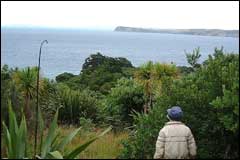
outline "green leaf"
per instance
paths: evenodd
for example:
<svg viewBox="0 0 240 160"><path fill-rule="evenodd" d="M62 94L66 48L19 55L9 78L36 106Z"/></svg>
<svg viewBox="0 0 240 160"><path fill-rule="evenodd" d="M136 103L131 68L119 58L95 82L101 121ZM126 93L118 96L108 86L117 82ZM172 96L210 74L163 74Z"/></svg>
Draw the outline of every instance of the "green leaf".
<svg viewBox="0 0 240 160"><path fill-rule="evenodd" d="M58 132L54 137L52 142L51 145L51 150L57 150L56 147L57 149L56 145L57 147L57 141L60 136L60 132Z"/></svg>
<svg viewBox="0 0 240 160"><path fill-rule="evenodd" d="M97 136L98 138L102 136L103 136L113 128L111 127L108 128L99 135Z"/></svg>
<svg viewBox="0 0 240 160"><path fill-rule="evenodd" d="M69 159L73 159L83 151L92 143L99 138L108 132L113 128L111 127L108 128L103 132L99 135L86 142L75 149L66 156L64 156L64 158Z"/></svg>
<svg viewBox="0 0 240 160"><path fill-rule="evenodd" d="M17 139L18 127L16 118L15 114L12 109L11 103L10 99L8 102L9 116L9 133L11 137L12 142L13 142L17 143ZM17 155L17 149L19 148L15 147L17 146L12 144L12 148L11 148L14 155L17 156L16 153Z"/></svg>
<svg viewBox="0 0 240 160"><path fill-rule="evenodd" d="M71 141L79 131L81 128L81 127L77 129L64 138L59 144L60 145L57 145L56 149L60 151L64 151L63 150L66 144L70 143L68 142L72 142Z"/></svg>
<svg viewBox="0 0 240 160"><path fill-rule="evenodd" d="M63 159L63 158L62 154L58 151L53 151L55 152L51 152L47 153L50 155L50 158L55 159Z"/></svg>
<svg viewBox="0 0 240 160"><path fill-rule="evenodd" d="M17 146L18 154L18 158L23 158L27 155L25 155L26 151L27 137L27 130L25 116L23 116L21 122L19 129L18 135L17 138L18 139Z"/></svg>
<svg viewBox="0 0 240 160"><path fill-rule="evenodd" d="M75 149L70 153L66 156L63 157L66 159L73 159L79 154L83 151L92 143L97 139L99 138L97 137L94 138L88 141L82 145L81 145Z"/></svg>
<svg viewBox="0 0 240 160"><path fill-rule="evenodd" d="M58 110L57 110L52 123L51 124L48 134L45 140L41 150L41 157L45 158L44 157L48 154L46 153L50 152L52 141L53 143L55 133L57 126Z"/></svg>
<svg viewBox="0 0 240 160"><path fill-rule="evenodd" d="M11 136L7 127L3 121L3 126L4 136L4 140L7 146L7 155L9 159L14 158L13 152L12 141Z"/></svg>

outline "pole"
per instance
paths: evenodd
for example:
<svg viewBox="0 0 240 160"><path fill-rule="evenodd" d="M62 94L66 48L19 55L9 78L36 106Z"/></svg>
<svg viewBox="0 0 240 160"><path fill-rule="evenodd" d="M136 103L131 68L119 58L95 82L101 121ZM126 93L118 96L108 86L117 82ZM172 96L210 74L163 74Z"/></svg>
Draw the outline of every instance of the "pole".
<svg viewBox="0 0 240 160"><path fill-rule="evenodd" d="M35 111L36 115L34 116L36 116L35 131L35 136L34 151L34 157L35 159L37 148L37 138L38 122L38 110L39 102L38 104L39 98L39 77L40 65L41 51L42 47L45 42L48 43L48 42L49 41L45 40L41 42L39 54L38 65L37 80L37 96L36 107Z"/></svg>

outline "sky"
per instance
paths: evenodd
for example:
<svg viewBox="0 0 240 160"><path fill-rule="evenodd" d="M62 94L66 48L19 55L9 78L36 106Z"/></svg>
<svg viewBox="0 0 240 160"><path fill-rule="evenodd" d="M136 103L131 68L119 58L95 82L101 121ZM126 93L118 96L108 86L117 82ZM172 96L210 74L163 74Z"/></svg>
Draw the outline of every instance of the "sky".
<svg viewBox="0 0 240 160"><path fill-rule="evenodd" d="M69 2L65 1L47 1L49 2L33 1L29 2L25 1L20 2L16 1L1 1L1 26L15 26L42 27L65 28L105 29L111 30L118 26L123 26L166 29L193 29L197 28L212 29L239 29L239 1L198 1L194 2L184 1L179 2L163 1L103 1L73 1Z"/></svg>

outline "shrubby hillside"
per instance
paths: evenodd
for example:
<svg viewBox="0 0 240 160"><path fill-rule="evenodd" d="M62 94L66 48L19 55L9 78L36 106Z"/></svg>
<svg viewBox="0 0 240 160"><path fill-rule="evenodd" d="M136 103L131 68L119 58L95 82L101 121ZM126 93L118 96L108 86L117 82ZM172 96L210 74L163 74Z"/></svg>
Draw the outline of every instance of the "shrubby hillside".
<svg viewBox="0 0 240 160"><path fill-rule="evenodd" d="M96 131L100 128L106 128L106 126L112 126L115 137L122 131L127 131L128 135L127 139L123 142L123 146L121 150L118 149L118 158L153 158L158 133L167 121L166 114L166 110L173 105L178 105L182 107L184 115L183 122L191 128L197 144L197 158L239 158L239 145L238 141L239 129L239 53L226 53L221 49L216 48L212 54L201 64L197 63L200 56L200 47L190 53L186 53L186 57L190 67L159 63L147 62L139 67L135 67L125 58L116 58L104 56L100 53L93 54L86 58L79 75L74 75L70 73L63 73L57 76L55 82L40 76L39 91L40 89L40 109L47 127L50 127L54 116L58 109L58 123L62 125L79 127L83 127L87 132ZM9 113L8 106L10 101L13 110L16 114L16 121L20 121L24 114L26 117L26 126L31 134L34 130L36 97L36 67L28 67L23 69L15 68L10 68L6 65L1 67L1 120L9 127ZM0 148L8 156L7 147Z"/></svg>

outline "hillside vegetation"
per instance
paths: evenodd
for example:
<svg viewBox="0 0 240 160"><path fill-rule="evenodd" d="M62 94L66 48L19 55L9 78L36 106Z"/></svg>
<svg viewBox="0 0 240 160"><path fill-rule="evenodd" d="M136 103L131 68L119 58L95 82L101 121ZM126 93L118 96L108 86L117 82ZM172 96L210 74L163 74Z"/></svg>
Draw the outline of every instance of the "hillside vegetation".
<svg viewBox="0 0 240 160"><path fill-rule="evenodd" d="M56 77L55 82L41 76L39 86L40 105L38 143L37 155L41 158L116 158L145 158L152 159L155 151L155 146L159 130L167 123L166 111L170 106L178 105L182 107L184 116L182 121L191 128L197 144L197 158L239 158L239 53L224 53L223 48L216 49L201 65L198 61L201 56L199 48L185 54L190 67L171 64L147 62L138 67L134 67L126 58L107 57L100 53L93 54L87 57L78 75L63 73ZM1 157L30 158L34 157L34 134L36 98L37 67L15 68L10 68L5 64L1 69L1 127L5 130L1 134L2 143L1 148ZM44 137L43 146L39 143Z"/></svg>

